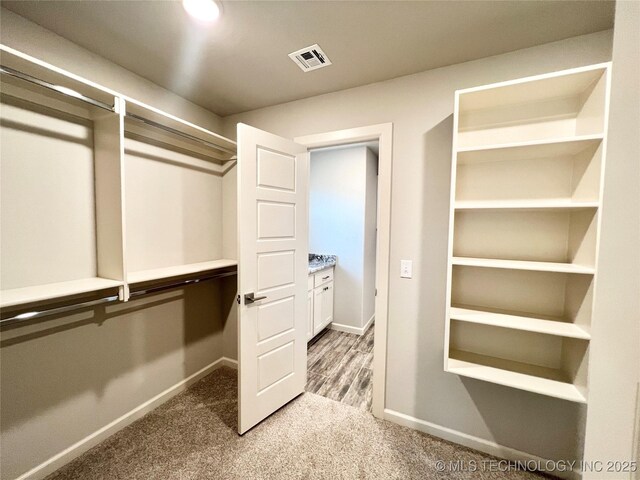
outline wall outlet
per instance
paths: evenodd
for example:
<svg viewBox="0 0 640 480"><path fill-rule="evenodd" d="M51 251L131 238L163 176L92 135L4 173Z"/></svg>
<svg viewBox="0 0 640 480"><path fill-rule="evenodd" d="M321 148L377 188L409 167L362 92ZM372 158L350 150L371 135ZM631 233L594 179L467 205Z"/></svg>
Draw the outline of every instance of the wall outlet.
<svg viewBox="0 0 640 480"><path fill-rule="evenodd" d="M412 278L412 260L401 260L401 269L400 274L401 278Z"/></svg>

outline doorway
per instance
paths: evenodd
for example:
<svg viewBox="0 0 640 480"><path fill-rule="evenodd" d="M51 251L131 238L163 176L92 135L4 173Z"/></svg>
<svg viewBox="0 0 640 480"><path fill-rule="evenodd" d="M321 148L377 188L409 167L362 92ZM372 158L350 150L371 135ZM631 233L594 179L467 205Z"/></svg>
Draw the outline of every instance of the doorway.
<svg viewBox="0 0 640 480"><path fill-rule="evenodd" d="M340 350L340 360L334 358L325 372L325 378L309 375L306 391L321 390L314 393L325 393L329 398L340 397L348 402L358 403L364 398L366 407L378 418L384 418L384 389L386 373L387 321L388 313L389 249L391 186L392 124L382 124L295 138L295 142L307 146L313 162L314 153L336 151L358 146L377 151L377 173L375 189L376 197L374 215L375 234L373 240L374 271L373 276L373 287L374 301L373 314L358 325L357 322L340 323L340 319L332 323L332 328L320 334L310 342L308 360L310 370L322 371L323 364L317 364L321 357L336 349ZM314 252L310 226L310 253L332 253L328 252ZM369 408L366 395L370 395L371 399ZM336 281L335 289L343 288ZM371 389L363 395L361 390ZM372 350L372 355L368 355L369 346Z"/></svg>
<svg viewBox="0 0 640 480"><path fill-rule="evenodd" d="M309 324L306 391L370 412L372 407L373 360L375 308L375 289L377 218L377 194L379 141L373 141L319 148L310 151L309 177L309 252L310 268L308 304Z"/></svg>

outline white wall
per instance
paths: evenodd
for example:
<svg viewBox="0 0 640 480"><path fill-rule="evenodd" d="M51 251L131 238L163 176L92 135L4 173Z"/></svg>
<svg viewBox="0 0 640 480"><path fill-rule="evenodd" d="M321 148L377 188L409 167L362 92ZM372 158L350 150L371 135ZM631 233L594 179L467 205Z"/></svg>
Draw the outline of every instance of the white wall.
<svg viewBox="0 0 640 480"><path fill-rule="evenodd" d="M236 324L227 318L234 315L235 276L150 296L124 304L90 309L32 325L4 328L0 340L0 425L1 429L0 456L2 478L13 478L47 462L77 442L81 442L100 430L220 359L228 350L233 356L236 344L229 348L225 343ZM109 62L2 8L0 42L160 108L212 130L220 130L219 117ZM221 192L232 197L222 212L222 222L230 223L235 217L235 187L234 174L232 180L214 178L216 205ZM234 236L208 246L232 256Z"/></svg>
<svg viewBox="0 0 640 480"><path fill-rule="evenodd" d="M640 25L640 2L626 1L616 3L615 28L613 51L612 85L600 246L598 279L595 291L596 301L592 322L592 340L590 349L589 398L586 427L585 461L617 460L622 461L640 460L640 418L633 419L640 411L640 302ZM611 472L587 471L584 477L594 480L604 478L630 478L627 472L615 470Z"/></svg>
<svg viewBox="0 0 640 480"><path fill-rule="evenodd" d="M386 408L468 435L548 458L575 458L581 456L584 409L575 404L484 382L444 373L442 363L444 327L453 99L455 89L463 88L606 61L611 58L611 31L605 31L493 57L403 77L392 80L235 115L225 119L225 134L234 138L236 122L241 122L290 138L323 132L388 122L394 123L388 351ZM413 280L399 279L400 258L414 259Z"/></svg>
<svg viewBox="0 0 640 480"><path fill-rule="evenodd" d="M363 286L363 315L364 327L368 324L374 315L375 311L375 297L376 251L377 229L377 185L378 159L377 155L367 148L366 155L366 188L365 211L364 234L364 263Z"/></svg>
<svg viewBox="0 0 640 480"><path fill-rule="evenodd" d="M372 292L365 292L365 272L370 274L371 266L365 266L365 232L365 220L372 216L367 210L367 201L371 195L366 188L371 185L367 178L368 162L370 150L364 146L356 146L346 148L312 151L310 164L309 211L309 253L338 255L338 260L334 275L334 325L362 329L371 315L365 318L364 298L373 299ZM373 287L368 277L367 289ZM371 306L367 304L367 311L371 311Z"/></svg>

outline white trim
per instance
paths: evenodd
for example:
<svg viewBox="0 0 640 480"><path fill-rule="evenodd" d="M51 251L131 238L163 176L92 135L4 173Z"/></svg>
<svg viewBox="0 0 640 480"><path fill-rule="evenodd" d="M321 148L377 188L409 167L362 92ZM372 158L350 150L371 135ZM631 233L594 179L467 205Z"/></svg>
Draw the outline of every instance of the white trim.
<svg viewBox="0 0 640 480"><path fill-rule="evenodd" d="M222 357L143 403L55 455L15 479L18 480L30 480L41 479L52 473L117 432L132 423L186 389L191 385L218 368L225 366L237 369L237 360Z"/></svg>
<svg viewBox="0 0 640 480"><path fill-rule="evenodd" d="M340 324L333 322L327 327L332 330L360 335L364 334L374 320L375 314L366 322L364 327L356 327L348 325Z"/></svg>
<svg viewBox="0 0 640 480"><path fill-rule="evenodd" d="M294 138L294 142L304 144L310 149L376 140L379 140L378 167L378 200L377 223L378 228L376 250L376 284L377 294L375 300L375 324L374 343L372 413L378 418L384 418L386 383L388 310L389 296L390 245L392 170L393 148L393 123L380 124Z"/></svg>
<svg viewBox="0 0 640 480"><path fill-rule="evenodd" d="M420 431L438 438L458 444L490 455L508 460L525 462L532 461L544 465L548 460L538 456L498 444L498 443L425 421L390 409L384 409L384 419L397 424ZM579 470L575 470L565 472L559 471L552 472L555 476L572 480L578 480L582 477Z"/></svg>

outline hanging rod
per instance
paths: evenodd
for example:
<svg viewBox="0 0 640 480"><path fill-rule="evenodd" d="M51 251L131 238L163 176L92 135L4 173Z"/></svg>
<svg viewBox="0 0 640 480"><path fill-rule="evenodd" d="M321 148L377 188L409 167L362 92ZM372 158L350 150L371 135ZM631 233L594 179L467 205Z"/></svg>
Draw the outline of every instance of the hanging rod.
<svg viewBox="0 0 640 480"><path fill-rule="evenodd" d="M201 277L200 278L184 280L166 285L133 291L130 294L130 298L135 298L150 294L172 289L209 280L227 277L237 275L237 271L232 271L230 272L226 272L218 273Z"/></svg>
<svg viewBox="0 0 640 480"><path fill-rule="evenodd" d="M119 296L115 295L89 301L44 310L27 312L0 320L0 326L4 326L12 324L31 320L42 317L69 312L80 309L113 302L119 300Z"/></svg>
<svg viewBox="0 0 640 480"><path fill-rule="evenodd" d="M108 104L84 95L69 88L53 84L24 73L6 66L0 64L0 73L8 75L12 77L17 78L30 83L56 92L63 95L71 97L96 107L113 112L114 110L114 106Z"/></svg>
<svg viewBox="0 0 640 480"><path fill-rule="evenodd" d="M66 313L76 310L114 302L119 300L119 296L115 295L97 299L73 304L49 309L26 312L0 320L0 326L5 326L38 318L59 314ZM166 285L131 292L130 298L137 298L146 295L176 288L209 280L214 279L237 275L235 270L230 272L225 272L209 275L194 279L184 280Z"/></svg>
<svg viewBox="0 0 640 480"><path fill-rule="evenodd" d="M234 156L234 158L219 161L226 162L235 161L236 152L230 149L215 144L200 138L170 127L148 119L139 115L127 112L126 116L141 122L147 125L164 130L175 135L183 137L196 142L201 143L209 147Z"/></svg>

